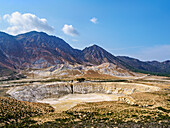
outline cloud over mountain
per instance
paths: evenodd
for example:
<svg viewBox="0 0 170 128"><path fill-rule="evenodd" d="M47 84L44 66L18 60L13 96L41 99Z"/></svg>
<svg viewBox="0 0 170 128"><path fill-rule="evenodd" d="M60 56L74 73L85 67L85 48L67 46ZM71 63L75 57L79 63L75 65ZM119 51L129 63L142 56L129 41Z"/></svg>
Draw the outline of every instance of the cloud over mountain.
<svg viewBox="0 0 170 128"><path fill-rule="evenodd" d="M48 33L52 33L54 30L54 28L48 24L46 19L44 18L40 18L35 15L30 13L26 13L22 14L19 12L13 12L11 15L9 14L4 15L3 18L3 19L7 21L9 25L9 27L7 27L5 31L13 35L17 35L18 34L27 32L35 30L33 31L43 31Z"/></svg>
<svg viewBox="0 0 170 128"><path fill-rule="evenodd" d="M67 35L74 36L78 36L79 34L79 33L72 25L68 25L66 23L62 29L63 32Z"/></svg>

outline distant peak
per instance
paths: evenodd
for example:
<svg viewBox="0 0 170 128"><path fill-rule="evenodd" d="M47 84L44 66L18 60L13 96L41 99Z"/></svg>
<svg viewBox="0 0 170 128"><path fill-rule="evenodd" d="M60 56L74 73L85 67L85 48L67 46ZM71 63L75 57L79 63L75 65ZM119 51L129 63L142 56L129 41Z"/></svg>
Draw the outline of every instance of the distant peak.
<svg viewBox="0 0 170 128"><path fill-rule="evenodd" d="M9 34L4 32L0 31L0 36L13 36Z"/></svg>
<svg viewBox="0 0 170 128"><path fill-rule="evenodd" d="M95 44L94 44L90 46L85 48L85 49L94 48L101 48L101 47Z"/></svg>
<svg viewBox="0 0 170 128"><path fill-rule="evenodd" d="M31 32L22 33L24 34L20 34L17 36L22 35L32 35L36 34L41 35L49 35L47 33L43 32L33 31L29 31Z"/></svg>
<svg viewBox="0 0 170 128"><path fill-rule="evenodd" d="M99 47L99 46L95 44L90 47Z"/></svg>
<svg viewBox="0 0 170 128"><path fill-rule="evenodd" d="M0 34L7 34L7 33L0 31Z"/></svg>
<svg viewBox="0 0 170 128"><path fill-rule="evenodd" d="M89 47L100 47L98 45L94 44L91 46Z"/></svg>

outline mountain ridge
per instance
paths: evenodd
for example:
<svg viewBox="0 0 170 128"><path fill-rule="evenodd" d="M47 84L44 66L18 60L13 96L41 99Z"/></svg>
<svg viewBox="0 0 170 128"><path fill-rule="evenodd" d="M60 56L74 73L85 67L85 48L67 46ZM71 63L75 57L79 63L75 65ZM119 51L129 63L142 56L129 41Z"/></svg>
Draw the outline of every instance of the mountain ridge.
<svg viewBox="0 0 170 128"><path fill-rule="evenodd" d="M39 32L33 31L27 33L16 35L18 36L11 36L7 34L3 33L6 36L1 36L0 39L0 47L2 50L7 56L9 60L13 62L15 61L15 67L18 68L26 67L30 67L29 65L36 63L36 64L43 61L49 63L47 64L39 67L46 67L59 63L63 63L67 62L73 64L77 63L82 64L90 64L92 65L97 64L95 65L101 64L105 62L113 62L118 65L118 59L108 52L95 44L91 50L95 48L96 46L97 50L93 51L94 57L96 62L92 61L92 55L89 54L85 51L91 47L83 49L85 50L80 50L72 48L71 46L62 39L54 36L51 36L43 32ZM97 54L99 55L100 53L100 56L96 56ZM16 44L16 46L14 45L12 44Z"/></svg>
<svg viewBox="0 0 170 128"><path fill-rule="evenodd" d="M132 69L131 70L140 72L153 74L158 75L168 75L169 77L170 71L170 60L162 61L164 62L154 61L141 61L138 59L133 58L125 56L117 56L118 58L126 63L132 67L134 68Z"/></svg>
<svg viewBox="0 0 170 128"><path fill-rule="evenodd" d="M132 58L116 56L113 55L101 47L97 45L92 45L94 46L87 47L82 50L72 48L69 44L62 39L58 37L46 34L47 33L41 32L40 32L33 31L22 34L21 34L14 36L8 34L4 32L0 32L0 65L9 69L15 70L19 69L23 70L29 68L33 69L37 69L46 68L57 64L61 64L68 63L74 65L74 64L89 65L99 65L105 63L112 63L124 69L135 71L136 70L140 70L149 72L162 73L170 73L170 61L168 60L164 62L143 62L139 60Z"/></svg>

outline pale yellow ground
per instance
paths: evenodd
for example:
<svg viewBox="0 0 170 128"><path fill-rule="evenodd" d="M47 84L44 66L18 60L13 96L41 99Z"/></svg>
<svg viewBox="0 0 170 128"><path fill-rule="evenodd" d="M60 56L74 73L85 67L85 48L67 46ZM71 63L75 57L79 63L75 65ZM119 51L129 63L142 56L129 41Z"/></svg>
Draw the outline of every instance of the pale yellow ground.
<svg viewBox="0 0 170 128"><path fill-rule="evenodd" d="M48 103L54 107L56 112L60 112L68 110L73 107L77 105L78 104L84 103L87 102L93 102L110 101L116 101L118 100L118 96L111 94L100 94L93 93L89 94L70 94L58 99L59 98L46 98L48 99L39 100L38 102L44 103Z"/></svg>

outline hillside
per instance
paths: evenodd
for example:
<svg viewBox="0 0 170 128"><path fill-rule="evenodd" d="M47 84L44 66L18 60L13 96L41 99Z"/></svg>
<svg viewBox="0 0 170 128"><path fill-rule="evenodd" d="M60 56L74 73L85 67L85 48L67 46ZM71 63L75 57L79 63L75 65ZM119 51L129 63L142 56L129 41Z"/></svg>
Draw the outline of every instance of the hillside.
<svg viewBox="0 0 170 128"><path fill-rule="evenodd" d="M12 36L2 32L0 34L0 56L2 56L0 60L0 64L2 65L3 64L13 69L35 68L38 69L44 68L57 64L62 64L66 63L73 64L92 64L90 65L96 64L100 64L104 62L115 62L113 63L118 64L118 59L103 49L98 46L95 45L94 47L84 49L83 51L76 49L72 48L70 45L63 40L57 37L48 35L46 33L33 31L27 33L18 35L16 36ZM89 50L95 51L96 53L101 55L99 56L94 55L96 62L92 60L93 58L88 54Z"/></svg>
<svg viewBox="0 0 170 128"><path fill-rule="evenodd" d="M7 76L15 74L15 72L14 71L9 69L5 67L0 66L0 77L5 76Z"/></svg>
<svg viewBox="0 0 170 128"><path fill-rule="evenodd" d="M32 71L28 72L28 76L32 77L34 73L34 78L48 77L61 78L61 79L64 78L85 78L102 79L119 79L119 77L129 77L136 76L140 77L144 75L140 74L134 73L133 72L123 69L116 65L112 63L103 63L103 64L92 66L75 65L65 64L58 64L54 66L52 66L48 68L37 70L30 70Z"/></svg>
<svg viewBox="0 0 170 128"><path fill-rule="evenodd" d="M86 48L82 50L84 57L86 61L96 65L99 65L103 63L112 63L121 67L125 67L123 66L123 62L113 55L102 48L96 45L92 45L94 46L86 47Z"/></svg>
<svg viewBox="0 0 170 128"><path fill-rule="evenodd" d="M157 61L146 61L146 62L138 60L139 59L136 59L124 56L117 56L119 59L123 61L130 66L131 70L140 72L153 74L158 75L169 75L170 73L170 61L159 62Z"/></svg>

